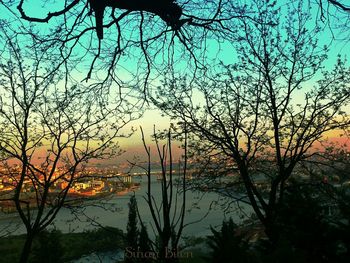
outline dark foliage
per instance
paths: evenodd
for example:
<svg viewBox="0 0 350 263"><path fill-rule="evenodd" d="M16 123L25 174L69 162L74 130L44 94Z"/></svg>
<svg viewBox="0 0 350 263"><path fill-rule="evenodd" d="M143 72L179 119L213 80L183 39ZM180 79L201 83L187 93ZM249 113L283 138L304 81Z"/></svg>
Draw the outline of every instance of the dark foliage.
<svg viewBox="0 0 350 263"><path fill-rule="evenodd" d="M221 262L228 262L226 263L235 262L240 262L244 263L247 262L251 262L248 251L249 247L248 241L244 240L243 235L237 233L237 225L233 223L232 218L227 221L223 221L223 223L220 231L211 228L213 235L208 237L208 244L212 251L208 262L214 262L212 263Z"/></svg>
<svg viewBox="0 0 350 263"><path fill-rule="evenodd" d="M141 226L141 227L138 238L138 245L140 249L141 252L147 252L152 251L151 243L149 238L146 226L142 225ZM142 262L150 262L153 260L149 259L143 259Z"/></svg>
<svg viewBox="0 0 350 263"><path fill-rule="evenodd" d="M150 251L151 247L150 240L147 231L146 227L143 225L142 224L139 236L139 241L138 243L141 251Z"/></svg>
<svg viewBox="0 0 350 263"><path fill-rule="evenodd" d="M313 186L291 187L286 194L284 203L280 205L277 211L277 215L276 224L274 230L277 241L274 245L270 242L265 242L262 256L264 262L291 262L320 263L347 262L350 256L348 248L349 242L348 234L350 229L346 219L345 214L329 196L326 196L322 188ZM330 212L331 207L333 211L331 215Z"/></svg>
<svg viewBox="0 0 350 263"><path fill-rule="evenodd" d="M60 231L56 230L50 231L44 231L39 234L33 248L32 253L32 258L31 262L36 263L40 263L44 262L49 263L57 263L62 262L63 255L64 253L63 248L61 242L62 235Z"/></svg>
<svg viewBox="0 0 350 263"><path fill-rule="evenodd" d="M124 236L122 231L116 228L110 227L105 227L99 229L78 233L62 233L56 230L52 231L45 231L38 235L34 241L31 255L28 262L68 262L72 260L81 258L84 255L101 252L114 251L123 247ZM25 240L25 235L21 235L17 236L4 237L0 239L0 263L14 263L19 262L20 253Z"/></svg>
<svg viewBox="0 0 350 263"><path fill-rule="evenodd" d="M138 242L139 231L137 225L137 202L135 196L131 196L128 206L129 206L129 210L127 227L126 240L126 247L132 247L136 249ZM126 260L126 262L131 262L127 260Z"/></svg>

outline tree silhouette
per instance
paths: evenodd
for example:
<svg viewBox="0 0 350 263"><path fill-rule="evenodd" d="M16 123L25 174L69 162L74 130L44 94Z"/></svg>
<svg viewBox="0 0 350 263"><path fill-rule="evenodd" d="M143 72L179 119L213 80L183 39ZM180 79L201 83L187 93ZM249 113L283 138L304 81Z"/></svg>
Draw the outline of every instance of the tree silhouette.
<svg viewBox="0 0 350 263"><path fill-rule="evenodd" d="M103 21L104 11L106 7L109 7L121 9L125 9L131 11L144 11L152 13L159 16L163 20L173 29L176 30L180 29L181 23L180 18L182 14L182 9L177 3L172 0L160 0L144 1L140 0L128 1L125 0L119 1L106 0L102 1L93 0L89 0L90 7L94 11L95 15L96 25L96 29L99 39L103 39Z"/></svg>
<svg viewBox="0 0 350 263"><path fill-rule="evenodd" d="M29 41L23 39L21 34L11 33L1 26L2 41L6 41L5 49L2 54L0 68L0 117L1 135L0 139L1 165L1 177L12 190L1 193L1 202L15 207L26 229L26 239L21 256L21 262L27 262L34 238L55 220L56 216L60 210L65 205L68 194L74 184L85 176L84 169L89 160L109 158L121 154L116 139L121 136L120 131L132 118L133 114L126 115L125 111L130 112L131 107L123 103L115 104L103 104L81 86L72 84L65 74L59 71L52 71L53 63L48 63L50 54L49 49L38 49L29 51L23 48Z"/></svg>
<svg viewBox="0 0 350 263"><path fill-rule="evenodd" d="M143 223L141 226L141 230L140 230L138 243L140 250L141 251L145 253L146 252L152 251L152 248L149 236L147 230L146 226ZM149 262L152 260L144 259L141 261L145 262Z"/></svg>
<svg viewBox="0 0 350 263"><path fill-rule="evenodd" d="M326 132L349 128L350 121L348 113L344 111L349 104L350 95L348 83L349 70L345 61L339 58L333 70L327 71L323 68L327 50L317 44L319 28L306 28L310 15L301 12L300 6L295 9L291 5L287 22L280 22L280 9L274 9L275 3L268 3L264 1L257 1L257 7L260 11L260 24L243 18L236 26L244 29L238 34L239 41L235 43L238 56L236 64L223 66L223 71L215 75L207 75L207 79L201 79L194 85L190 85L181 77L164 81L153 101L173 119L180 118L180 127L184 122L193 135L192 142L197 141L198 152L204 157L223 156L231 165L226 167L234 174L238 173L241 182L244 186L247 198L270 239L275 239L273 231L277 205L283 202L285 188L291 178L299 173L301 164L313 159L316 153L321 155L322 149L315 151L316 144L323 140ZM204 101L195 100L193 94L204 97ZM234 183L227 185L229 191ZM319 76L322 70L323 77Z"/></svg>
<svg viewBox="0 0 350 263"><path fill-rule="evenodd" d="M211 227L212 235L208 236L207 243L211 250L211 254L208 262L243 262L249 262L249 256L248 250L249 248L248 241L244 239L244 235L237 232L238 228L231 218L227 221L223 221L222 225L220 230L218 231Z"/></svg>
<svg viewBox="0 0 350 263"><path fill-rule="evenodd" d="M135 196L131 196L128 206L129 206L129 210L127 227L126 240L126 246L128 247L135 248L138 246L139 232L137 225L137 202ZM131 259L126 257L125 262L133 262L135 261Z"/></svg>
<svg viewBox="0 0 350 263"><path fill-rule="evenodd" d="M141 129L143 144L146 152L147 160L147 168L143 167L137 164L132 164L143 169L147 177L147 195L145 199L150 210L155 231L156 240L152 242L152 249L158 253L158 260L161 262L178 262L177 256L168 256L177 254L179 242L185 225L184 225L186 202L186 186L187 164L187 136L184 137L184 152L183 161L178 163L178 169L175 171L175 164L173 159L172 146L172 141L171 128L165 135L168 144L161 146L159 140L163 137L156 134L154 127L154 137L160 163L161 167L160 185L161 189L161 200L157 201L152 193L151 180L151 175L152 171L151 164L151 148L147 146L142 128ZM146 231L145 227L139 215L142 227L141 230ZM146 232L142 235L145 240Z"/></svg>
<svg viewBox="0 0 350 263"><path fill-rule="evenodd" d="M45 30L38 26L38 30L33 32L33 26L19 26L18 30L35 34L38 43L49 42L58 44L57 52L61 57L62 64L69 62L74 66L86 67L88 62L90 68L86 74L86 80L98 80L95 88L109 89L107 83L116 83L121 88L128 86L136 89L142 87L141 91L147 95L152 86L150 82L173 67L184 72L192 72L193 78L198 77L200 69L208 69L218 62L218 56L211 54L225 49L238 29L235 25L235 21L240 18L248 19L259 24L259 11L254 8L255 0L246 2L222 0L191 0L187 1L157 0L146 1L138 0L109 0L97 1L91 0L53 1L49 3L45 1L38 1L41 5L36 2L20 0L9 0L0 2L14 14L19 15L15 19L22 19L36 24L45 23ZM309 7L319 8L320 21L324 21L324 26L331 25L334 37L338 36L339 26L347 27L348 15L348 6L341 1L333 0L325 0L313 1L293 1L296 5L302 2L302 12L310 12ZM47 15L35 16L31 10L40 8L40 12ZM283 7L283 1L268 1L277 4ZM127 73L131 75L129 79L123 75ZM95 35L96 30L98 37L96 42ZM51 28L47 34L46 27ZM210 46L211 52L206 52Z"/></svg>
<svg viewBox="0 0 350 263"><path fill-rule="evenodd" d="M334 214L329 214L329 208L330 204L334 208L337 202L329 196L329 192L336 190L330 185L320 183L316 184L305 183L301 184L299 183L290 184L286 190L285 201L281 203L277 210L277 225L276 229L279 233L279 239L276 246L272 246L267 242L259 242L256 248L260 247L262 262L270 262L274 260L277 262L342 262L347 262L349 255L349 251L347 248L349 245L349 240L347 234L349 230L349 224L343 220L346 216L340 210ZM341 217L338 217L340 212Z"/></svg>
<svg viewBox="0 0 350 263"><path fill-rule="evenodd" d="M35 262L39 263L43 262L52 263L57 263L62 262L63 254L63 248L60 242L61 242L62 234L58 230L54 230L48 231L46 230L42 232L37 236L36 242L34 242L33 254L31 262Z"/></svg>
<svg viewBox="0 0 350 263"><path fill-rule="evenodd" d="M192 68L194 72L199 68L204 67L204 58L200 50L207 45L204 41L208 36L209 31L213 31L212 39L216 33L221 34L226 26L226 21L237 16L241 16L243 12L241 7L234 7L230 1L217 0L204 1L192 0L184 2L180 2L169 0L156 0L146 1L136 0L128 1L124 0L120 1L107 0L101 1L91 0L55 1L49 4L45 0L41 2L41 12L48 14L41 17L33 14L32 10L40 7L34 2L26 2L22 0L0 2L6 7L5 11L11 10L10 16L14 16L23 21L28 21L32 23L30 27L22 27L18 29L36 35L37 43L48 42L59 44L57 52L61 57L62 65L68 62L76 66L85 66L89 64L90 68L86 75L86 80L95 80L98 75L99 85L94 86L108 88L107 83L113 82L125 88L127 83L135 89L139 86L143 86L145 92L150 80L170 66L174 65L184 57L188 58L188 66ZM129 79L138 81L132 82L127 78L121 78L121 70L127 66L127 74L136 74ZM49 27L51 31L41 30L41 23L45 23L45 27ZM230 6L235 14L228 12ZM33 27L40 29L33 32ZM95 36L95 30L98 37L97 42ZM92 23L91 15L95 16Z"/></svg>

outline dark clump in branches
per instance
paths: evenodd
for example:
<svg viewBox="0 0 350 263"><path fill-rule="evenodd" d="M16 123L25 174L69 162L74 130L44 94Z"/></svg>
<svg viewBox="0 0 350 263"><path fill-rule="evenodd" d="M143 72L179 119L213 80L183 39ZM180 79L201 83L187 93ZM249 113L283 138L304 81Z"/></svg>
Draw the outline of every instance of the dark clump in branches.
<svg viewBox="0 0 350 263"><path fill-rule="evenodd" d="M140 0L128 1L124 0L120 1L112 0L105 0L101 1L97 0L88 0L89 3L92 10L95 14L96 24L96 29L97 35L99 39L103 39L103 21L104 11L106 7L109 7L121 9L125 9L129 11L145 11L157 15L166 22L168 26L175 30L179 29L186 20L180 20L182 13L182 8L175 2L171 0L160 0L144 1Z"/></svg>

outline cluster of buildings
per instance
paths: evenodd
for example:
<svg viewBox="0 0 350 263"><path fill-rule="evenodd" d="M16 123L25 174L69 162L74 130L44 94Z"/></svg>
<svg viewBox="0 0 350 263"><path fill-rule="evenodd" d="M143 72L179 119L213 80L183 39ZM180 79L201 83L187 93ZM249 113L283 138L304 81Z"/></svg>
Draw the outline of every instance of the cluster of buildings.
<svg viewBox="0 0 350 263"><path fill-rule="evenodd" d="M44 187L49 187L49 194L53 196L68 190L68 196L72 198L79 197L95 197L104 196L108 194L123 192L127 192L131 189L134 189L139 184L132 183L132 175L119 173L114 169L101 169L94 167L90 167L74 174L73 176L62 169L57 169L51 173L49 168L47 173L42 173L38 172L34 174L32 172L25 176L23 182L21 189L22 199L31 202L35 203L36 194L44 189ZM10 168L6 167L0 167L0 197L3 199L8 199L12 198L15 190L21 177L21 166L14 166ZM0 207L12 205L8 202L0 203Z"/></svg>

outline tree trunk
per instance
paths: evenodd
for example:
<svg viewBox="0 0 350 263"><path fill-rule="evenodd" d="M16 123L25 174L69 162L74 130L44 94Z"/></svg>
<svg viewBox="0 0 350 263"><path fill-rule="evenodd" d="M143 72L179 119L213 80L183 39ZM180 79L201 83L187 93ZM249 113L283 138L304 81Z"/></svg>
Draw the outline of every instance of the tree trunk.
<svg viewBox="0 0 350 263"><path fill-rule="evenodd" d="M269 208L272 210L267 211L266 216L266 220L264 224L265 229L265 233L267 236L270 242L275 246L278 241L280 232L279 234L279 232L280 230L276 224L276 215L274 209L276 208Z"/></svg>
<svg viewBox="0 0 350 263"><path fill-rule="evenodd" d="M28 233L26 238L25 243L22 250L20 259L20 263L27 263L28 261L31 250L32 245L34 237L34 235Z"/></svg>

